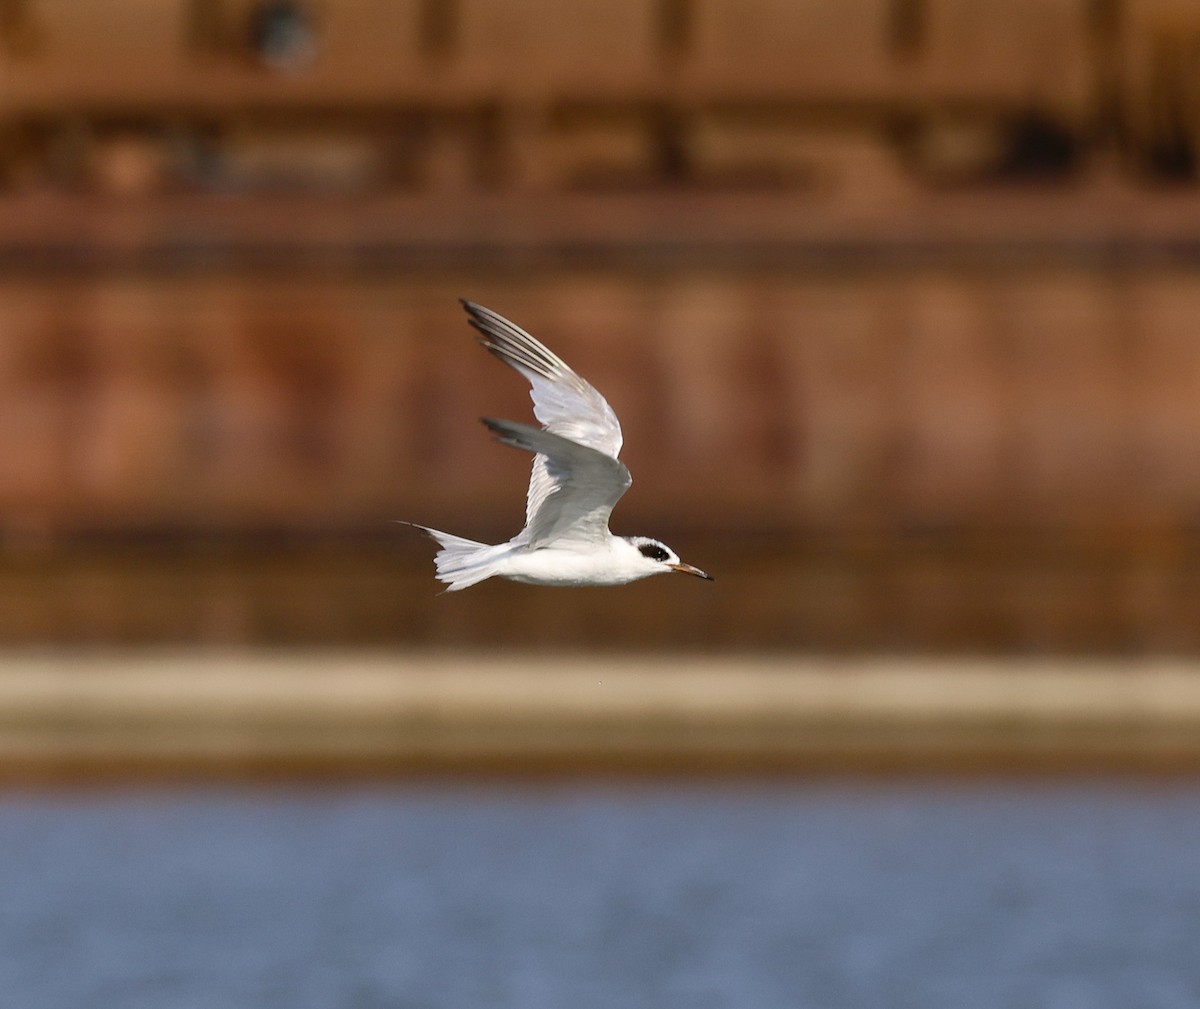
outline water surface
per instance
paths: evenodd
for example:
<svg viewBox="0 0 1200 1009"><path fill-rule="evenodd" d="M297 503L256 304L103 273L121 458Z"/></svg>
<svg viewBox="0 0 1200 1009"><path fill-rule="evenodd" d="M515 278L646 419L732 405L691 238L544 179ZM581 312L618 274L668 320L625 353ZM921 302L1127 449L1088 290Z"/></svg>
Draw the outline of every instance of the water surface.
<svg viewBox="0 0 1200 1009"><path fill-rule="evenodd" d="M287 1009L588 1009L592 1007L976 1009L1194 1007L1200 999L1200 783L923 783L421 785L324 790L198 790L3 797L0 807L0 980L6 1004L28 1009L257 1007Z"/></svg>

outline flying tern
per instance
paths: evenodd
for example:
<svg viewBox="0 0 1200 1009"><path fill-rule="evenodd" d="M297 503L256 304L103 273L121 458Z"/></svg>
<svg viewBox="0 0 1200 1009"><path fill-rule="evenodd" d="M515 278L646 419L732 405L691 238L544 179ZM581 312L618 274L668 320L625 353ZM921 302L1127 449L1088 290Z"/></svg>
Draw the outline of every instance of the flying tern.
<svg viewBox="0 0 1200 1009"><path fill-rule="evenodd" d="M437 577L455 592L494 576L525 583L558 586L619 585L658 574L678 572L712 580L710 575L686 563L661 541L647 537L615 537L607 528L612 508L631 485L630 472L618 458L623 436L615 412L594 388L534 337L498 314L476 303L461 301L482 347L530 381L534 414L541 427L487 417L482 421L500 443L534 453L524 528L505 544L487 545L411 522L441 545L435 559Z"/></svg>

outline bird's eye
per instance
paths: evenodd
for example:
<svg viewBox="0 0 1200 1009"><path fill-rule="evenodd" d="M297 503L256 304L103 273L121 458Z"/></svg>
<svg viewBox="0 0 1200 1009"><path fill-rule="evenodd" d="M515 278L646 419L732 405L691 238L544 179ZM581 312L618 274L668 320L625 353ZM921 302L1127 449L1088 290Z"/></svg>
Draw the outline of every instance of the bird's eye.
<svg viewBox="0 0 1200 1009"><path fill-rule="evenodd" d="M658 561L666 561L669 556L666 550L656 544L640 544L638 550L646 557Z"/></svg>

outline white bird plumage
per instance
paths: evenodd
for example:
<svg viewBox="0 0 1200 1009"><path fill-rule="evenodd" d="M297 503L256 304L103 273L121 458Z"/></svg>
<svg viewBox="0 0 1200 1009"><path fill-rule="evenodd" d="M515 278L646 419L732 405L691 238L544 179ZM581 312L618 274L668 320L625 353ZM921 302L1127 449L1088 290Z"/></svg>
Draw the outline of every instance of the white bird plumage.
<svg viewBox="0 0 1200 1009"><path fill-rule="evenodd" d="M505 544L486 545L413 523L442 546L435 560L438 578L453 592L494 576L536 585L616 585L672 570L712 580L705 572L682 562L672 549L649 537L616 537L607 529L611 510L632 483L628 469L618 459L623 436L615 412L598 392L544 345L502 316L478 304L462 300L471 325L480 333L479 342L491 353L530 381L534 413L542 428L485 417L483 421L500 442L534 454L523 529Z"/></svg>

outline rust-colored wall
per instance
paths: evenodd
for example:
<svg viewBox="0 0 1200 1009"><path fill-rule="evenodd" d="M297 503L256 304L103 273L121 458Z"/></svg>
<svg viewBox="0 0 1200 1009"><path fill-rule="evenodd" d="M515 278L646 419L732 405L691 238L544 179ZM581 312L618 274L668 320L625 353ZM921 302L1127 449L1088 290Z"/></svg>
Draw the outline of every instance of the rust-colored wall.
<svg viewBox="0 0 1200 1009"><path fill-rule="evenodd" d="M805 530L928 528L1185 528L1200 509L1199 345L1191 331L1200 310L1200 276L1101 272L1064 268L988 276L969 271L869 271L851 276L796 274L777 277L552 273L532 279L181 276L0 282L2 423L0 431L0 519L53 528L237 525L364 528L392 516L469 520L499 534L517 515L525 460L493 447L474 419L483 413L527 417L523 382L476 349L454 298L461 292L495 307L541 336L604 391L622 416L635 483L620 518L687 527Z"/></svg>
<svg viewBox="0 0 1200 1009"><path fill-rule="evenodd" d="M252 0L13 0L0 10L0 180L21 189L48 184L116 192L295 185L361 191L678 184L807 187L820 183L833 147L876 162L875 175L938 181L1063 173L1117 162L1133 176L1196 177L1195 60L1200 24L1188 0L682 0L394 0L295 0L305 40L292 58L254 48L255 12L270 5Z"/></svg>
<svg viewBox="0 0 1200 1009"><path fill-rule="evenodd" d="M249 43L254 0L0 0L0 640L402 641L428 643L577 643L787 647L1200 648L1194 625L1200 366L1195 53L1200 23L1184 0L604 0L310 0L313 49L273 63ZM509 536L520 521L528 460L490 444L478 415L529 416L523 383L473 346L456 297L488 303L544 339L607 394L623 420L634 487L613 518L618 531L658 533L723 578L702 603L689 586L641 586L605 599L482 586L469 603L432 604L427 545L387 522L402 517L485 538ZM524 627L513 612L547 606L547 629Z"/></svg>

